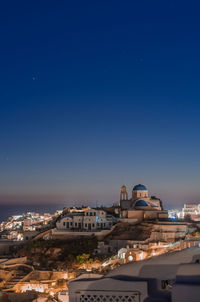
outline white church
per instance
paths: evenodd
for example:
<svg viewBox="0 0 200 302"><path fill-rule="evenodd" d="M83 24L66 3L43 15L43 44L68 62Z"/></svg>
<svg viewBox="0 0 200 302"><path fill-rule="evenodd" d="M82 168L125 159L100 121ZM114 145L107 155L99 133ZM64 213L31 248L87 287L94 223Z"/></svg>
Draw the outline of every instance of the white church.
<svg viewBox="0 0 200 302"><path fill-rule="evenodd" d="M162 203L159 198L153 197L149 198L148 190L147 190L146 186L142 184L138 184L133 187L132 194L131 198L129 200L127 190L125 185L124 184L121 188L120 195L120 201L121 217L124 218L143 220L144 219L163 219L168 218L168 211L164 211Z"/></svg>

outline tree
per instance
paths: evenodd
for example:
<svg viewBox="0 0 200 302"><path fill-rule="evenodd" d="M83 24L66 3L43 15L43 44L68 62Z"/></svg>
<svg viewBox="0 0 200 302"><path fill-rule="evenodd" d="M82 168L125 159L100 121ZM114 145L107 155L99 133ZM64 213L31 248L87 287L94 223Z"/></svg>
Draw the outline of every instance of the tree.
<svg viewBox="0 0 200 302"><path fill-rule="evenodd" d="M79 265L86 263L88 263L90 256L90 254L87 254L83 253L83 254L76 256L76 259Z"/></svg>

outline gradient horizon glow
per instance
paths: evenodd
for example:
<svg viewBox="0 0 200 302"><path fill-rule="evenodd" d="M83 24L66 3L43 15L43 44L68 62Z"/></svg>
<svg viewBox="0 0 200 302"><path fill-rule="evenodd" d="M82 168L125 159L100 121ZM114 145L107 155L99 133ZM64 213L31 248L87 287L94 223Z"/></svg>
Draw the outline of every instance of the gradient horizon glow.
<svg viewBox="0 0 200 302"><path fill-rule="evenodd" d="M0 127L0 204L19 204L68 202L73 201L80 203L111 203L119 200L120 185L126 184L130 196L133 185L140 183L147 185L150 195L156 195L162 199L165 206L172 207L179 207L185 202L200 202L200 141L199 137L200 123L200 25L199 13L200 5L197 1L46 1L11 1L3 1L0 5Z"/></svg>

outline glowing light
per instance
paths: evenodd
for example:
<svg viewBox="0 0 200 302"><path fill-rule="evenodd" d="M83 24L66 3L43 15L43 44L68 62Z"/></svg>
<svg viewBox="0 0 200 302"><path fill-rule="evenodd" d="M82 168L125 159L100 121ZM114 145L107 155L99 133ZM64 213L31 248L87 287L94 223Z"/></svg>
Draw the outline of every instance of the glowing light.
<svg viewBox="0 0 200 302"><path fill-rule="evenodd" d="M68 279L68 274L67 272L64 276L64 279Z"/></svg>
<svg viewBox="0 0 200 302"><path fill-rule="evenodd" d="M139 254L139 257L141 261L143 258L143 252Z"/></svg>

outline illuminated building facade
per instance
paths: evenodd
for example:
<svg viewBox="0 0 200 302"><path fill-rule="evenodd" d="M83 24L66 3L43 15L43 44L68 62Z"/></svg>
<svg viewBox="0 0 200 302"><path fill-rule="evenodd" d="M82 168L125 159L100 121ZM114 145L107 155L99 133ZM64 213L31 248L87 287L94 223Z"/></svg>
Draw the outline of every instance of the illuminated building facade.
<svg viewBox="0 0 200 302"><path fill-rule="evenodd" d="M113 216L109 215L104 211L103 210L91 209L87 209L86 211L80 212L67 213L59 219L58 220L56 224L56 228L59 230L69 230L73 229L90 231L100 229L110 229L112 226L116 221L116 220Z"/></svg>

